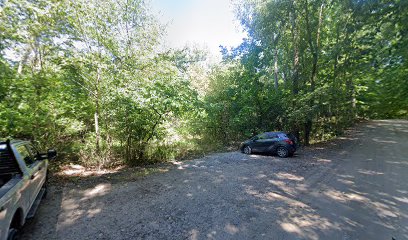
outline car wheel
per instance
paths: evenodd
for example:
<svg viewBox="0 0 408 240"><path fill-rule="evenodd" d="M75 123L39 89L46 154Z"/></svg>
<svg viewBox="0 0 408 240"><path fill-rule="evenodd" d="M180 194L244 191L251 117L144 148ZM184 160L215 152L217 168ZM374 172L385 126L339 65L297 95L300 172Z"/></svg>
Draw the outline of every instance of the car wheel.
<svg viewBox="0 0 408 240"><path fill-rule="evenodd" d="M279 157L284 158L288 157L289 155L289 151L287 150L288 149L282 146L281 146L277 148L276 152Z"/></svg>
<svg viewBox="0 0 408 240"><path fill-rule="evenodd" d="M46 186L43 186L44 192L42 198L42 199L46 199L47 197L48 191L48 187L47 183L43 184Z"/></svg>
<svg viewBox="0 0 408 240"><path fill-rule="evenodd" d="M246 146L244 149L244 153L249 155L250 154L252 153L252 150L250 146Z"/></svg>
<svg viewBox="0 0 408 240"><path fill-rule="evenodd" d="M15 228L10 228L8 233L7 240L14 240L18 239L18 230Z"/></svg>
<svg viewBox="0 0 408 240"><path fill-rule="evenodd" d="M46 199L47 198L48 190L48 177L49 175L47 171L46 179L42 187L44 189L44 193L43 194L42 199Z"/></svg>

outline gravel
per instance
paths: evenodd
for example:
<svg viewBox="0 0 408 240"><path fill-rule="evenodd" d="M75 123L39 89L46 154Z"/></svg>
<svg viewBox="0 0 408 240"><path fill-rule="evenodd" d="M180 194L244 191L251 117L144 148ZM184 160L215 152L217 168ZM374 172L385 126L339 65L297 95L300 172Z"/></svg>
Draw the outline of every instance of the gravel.
<svg viewBox="0 0 408 240"><path fill-rule="evenodd" d="M377 199L378 195L370 195L369 189L361 190L359 182L357 169L353 170L356 163L364 160L358 152L361 145L365 144L367 137L371 138L376 134L372 129L388 132L398 131L393 127L397 122L372 122L359 125L357 130L350 131L349 135L332 142L300 150L293 158L281 159L273 156L255 155L247 155L237 152L213 154L200 159L176 163L168 167L161 173L155 173L134 181L85 181L51 186L48 197L41 205L36 217L25 225L21 239L194 239L371 239L364 230L370 224L388 238L404 239L407 235L408 229L401 224L407 221L407 205L394 200L394 208L387 208L390 203ZM355 214L355 209L362 211L371 211L370 207L384 209L383 213L379 212L373 219L360 219L360 214ZM406 168L406 160L397 154L394 160ZM407 122L401 121L402 130L408 129ZM397 187L403 192L408 190L406 185ZM368 156L370 151L369 146L364 157ZM378 187L372 187L372 191L378 192ZM352 182L352 186L346 185L347 181ZM381 156L377 153L372 159ZM404 150L408 149L406 140Z"/></svg>

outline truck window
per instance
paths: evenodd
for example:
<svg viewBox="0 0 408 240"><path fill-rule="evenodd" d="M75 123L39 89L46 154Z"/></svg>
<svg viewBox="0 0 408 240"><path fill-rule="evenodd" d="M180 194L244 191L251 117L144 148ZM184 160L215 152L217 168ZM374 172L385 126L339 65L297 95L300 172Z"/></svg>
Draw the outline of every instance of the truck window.
<svg viewBox="0 0 408 240"><path fill-rule="evenodd" d="M0 144L0 179L6 175L7 176L11 174L15 174L20 173L20 169L18 164L14 159L12 156L12 154L10 153L6 144Z"/></svg>
<svg viewBox="0 0 408 240"><path fill-rule="evenodd" d="M31 155L33 158L33 160L34 162L38 160L38 155L39 153L35 147L31 144L27 144L26 147L28 151Z"/></svg>
<svg viewBox="0 0 408 240"><path fill-rule="evenodd" d="M27 166L29 166L34 163L34 159L33 157L30 153L26 147L27 146L21 145L17 147L17 150L20 154L24 161Z"/></svg>

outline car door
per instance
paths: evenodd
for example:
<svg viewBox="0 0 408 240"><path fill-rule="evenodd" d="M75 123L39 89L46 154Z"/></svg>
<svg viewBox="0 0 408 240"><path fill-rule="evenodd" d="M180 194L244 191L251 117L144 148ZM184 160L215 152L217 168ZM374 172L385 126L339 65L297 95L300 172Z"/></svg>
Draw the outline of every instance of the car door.
<svg viewBox="0 0 408 240"><path fill-rule="evenodd" d="M271 152L276 144L277 140L277 135L275 133L267 132L269 133L265 133L265 136L263 141L262 142L262 151L265 152Z"/></svg>
<svg viewBox="0 0 408 240"><path fill-rule="evenodd" d="M46 179L46 170L47 172L46 160L43 160L39 158L39 153L34 147L31 143L29 143L25 145L25 146L29 152L32 158L32 162L31 164L26 166L29 167L31 184L34 186L32 188L33 192L32 196L32 200L33 202L41 189Z"/></svg>
<svg viewBox="0 0 408 240"><path fill-rule="evenodd" d="M279 135L276 133L269 133L268 138L269 139L268 144L266 147L265 151L270 152L274 152L277 146L278 146L277 142L278 143L280 139L279 140Z"/></svg>
<svg viewBox="0 0 408 240"><path fill-rule="evenodd" d="M29 169L26 165L24 169L25 172L23 178L23 184L20 189L19 192L22 205L24 209L24 210L28 211L28 210L31 206L33 200L32 199L33 186L31 183L30 175L29 174ZM16 147L16 156L18 153L18 157L23 160L23 162L27 165L26 161L27 162L31 162L31 155L28 150L24 145L25 144L20 144L14 147ZM20 165L23 164L22 162Z"/></svg>
<svg viewBox="0 0 408 240"><path fill-rule="evenodd" d="M253 151L260 152L264 152L267 147L268 147L270 140L269 138L268 140L268 135L265 133L258 135L256 141L255 139L252 147Z"/></svg>

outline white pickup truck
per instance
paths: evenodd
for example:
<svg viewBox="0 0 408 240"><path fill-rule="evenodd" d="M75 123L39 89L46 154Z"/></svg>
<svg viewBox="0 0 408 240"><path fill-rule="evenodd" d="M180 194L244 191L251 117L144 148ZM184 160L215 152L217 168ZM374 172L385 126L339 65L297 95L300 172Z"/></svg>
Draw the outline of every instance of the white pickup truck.
<svg viewBox="0 0 408 240"><path fill-rule="evenodd" d="M41 199L45 196L46 192L47 175L48 159L52 159L56 157L56 150L48 150L48 153L44 154L39 153L29 141L8 140L4 142L0 142L0 240L7 240L16 239L19 231L24 224L26 220L33 217L40 203Z"/></svg>

